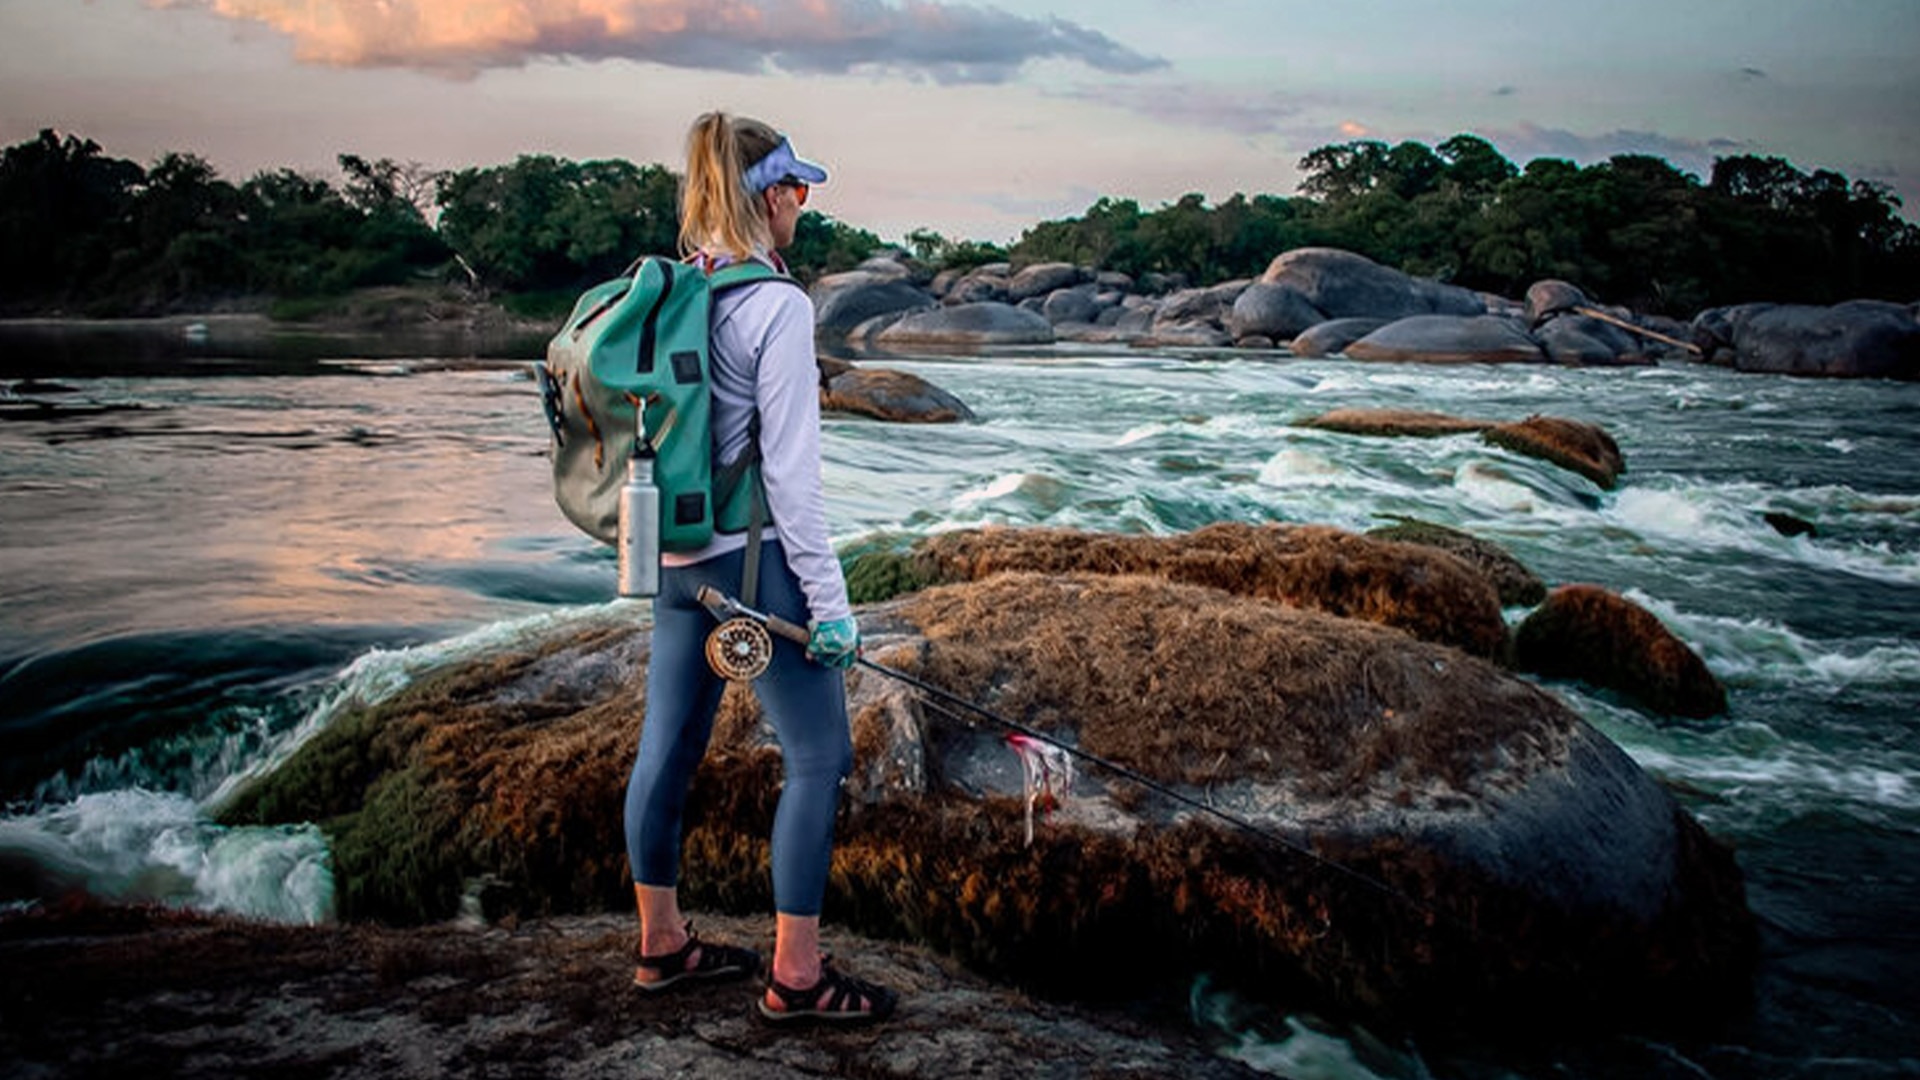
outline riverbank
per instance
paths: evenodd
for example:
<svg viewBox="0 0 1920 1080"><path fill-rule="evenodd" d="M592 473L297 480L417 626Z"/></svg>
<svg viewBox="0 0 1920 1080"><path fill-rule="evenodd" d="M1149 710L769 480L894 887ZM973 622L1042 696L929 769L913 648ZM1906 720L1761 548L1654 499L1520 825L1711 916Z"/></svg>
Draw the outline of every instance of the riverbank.
<svg viewBox="0 0 1920 1080"><path fill-rule="evenodd" d="M0 992L0 1054L14 1075L433 1077L459 1075L583 1077L611 1075L755 1080L793 1077L1060 1076L1232 1078L1257 1074L1220 1055L1186 1024L1178 1001L1150 1014L1043 1002L987 982L924 949L829 931L827 945L845 968L900 988L906 1000L895 1020L878 1029L793 1033L759 1022L752 1012L753 983L706 984L652 998L630 987L633 919L623 915L559 918L496 926L457 923L403 931L371 925L290 927L152 909L85 906L0 920L0 962L10 974ZM713 939L768 945L769 920L702 915L699 929Z"/></svg>

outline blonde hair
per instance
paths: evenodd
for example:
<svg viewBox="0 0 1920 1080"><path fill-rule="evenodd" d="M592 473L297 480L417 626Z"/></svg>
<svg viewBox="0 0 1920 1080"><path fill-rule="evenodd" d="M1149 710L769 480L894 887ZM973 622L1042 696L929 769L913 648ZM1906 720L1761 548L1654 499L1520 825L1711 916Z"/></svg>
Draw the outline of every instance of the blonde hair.
<svg viewBox="0 0 1920 1080"><path fill-rule="evenodd" d="M771 250L773 241L767 210L758 193L745 189L745 170L778 147L781 137L772 127L755 119L730 117L718 111L701 115L690 128L687 141L687 168L682 187L679 244L682 255L702 250L743 260L758 250Z"/></svg>

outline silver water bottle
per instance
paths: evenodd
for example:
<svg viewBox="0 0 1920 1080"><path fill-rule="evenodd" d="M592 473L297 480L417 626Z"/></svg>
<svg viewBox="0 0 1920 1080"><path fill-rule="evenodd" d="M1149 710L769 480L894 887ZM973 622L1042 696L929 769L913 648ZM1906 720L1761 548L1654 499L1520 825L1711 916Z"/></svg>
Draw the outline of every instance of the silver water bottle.
<svg viewBox="0 0 1920 1080"><path fill-rule="evenodd" d="M653 477L654 460L652 450L646 438L636 440L634 453L629 459L628 478L620 493L618 508L618 594L630 598L649 598L658 595L660 579L660 494Z"/></svg>

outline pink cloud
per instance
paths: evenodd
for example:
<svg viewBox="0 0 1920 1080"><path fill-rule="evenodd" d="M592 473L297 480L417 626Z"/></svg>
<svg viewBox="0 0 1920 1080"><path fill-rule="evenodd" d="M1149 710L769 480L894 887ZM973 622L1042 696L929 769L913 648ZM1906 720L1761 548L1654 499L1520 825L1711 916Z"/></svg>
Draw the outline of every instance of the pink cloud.
<svg viewBox="0 0 1920 1080"><path fill-rule="evenodd" d="M1137 52L1094 30L1058 18L1028 18L994 8L922 0L544 0L148 0L154 7L203 10L233 20L262 24L293 38L300 61L340 67L407 67L458 77L495 67L516 67L536 59L630 59L678 66L744 72L775 70L820 73L872 70L949 83L1006 81L1035 59L1067 59L1106 71L1132 73L1163 67L1166 61Z"/></svg>

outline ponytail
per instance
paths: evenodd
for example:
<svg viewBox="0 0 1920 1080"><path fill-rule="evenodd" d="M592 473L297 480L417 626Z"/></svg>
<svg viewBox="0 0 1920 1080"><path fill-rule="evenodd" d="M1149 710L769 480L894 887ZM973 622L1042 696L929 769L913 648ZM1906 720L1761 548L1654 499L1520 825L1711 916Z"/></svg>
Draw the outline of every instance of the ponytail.
<svg viewBox="0 0 1920 1080"><path fill-rule="evenodd" d="M759 193L745 189L745 169L777 147L780 136L764 123L746 118L734 119L719 111L701 115L690 128L687 141L687 167L682 189L679 246L683 256L701 250L742 259L772 247L771 226Z"/></svg>

